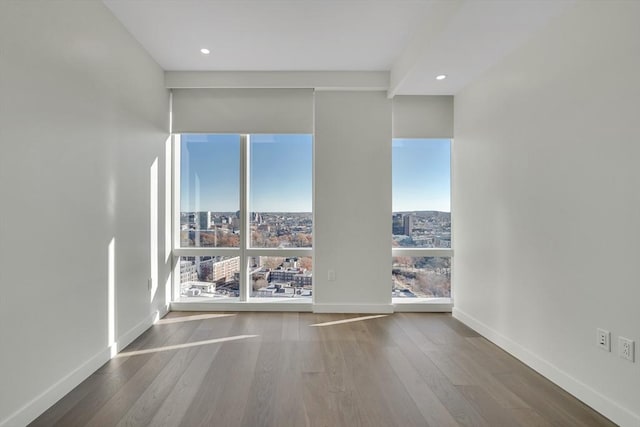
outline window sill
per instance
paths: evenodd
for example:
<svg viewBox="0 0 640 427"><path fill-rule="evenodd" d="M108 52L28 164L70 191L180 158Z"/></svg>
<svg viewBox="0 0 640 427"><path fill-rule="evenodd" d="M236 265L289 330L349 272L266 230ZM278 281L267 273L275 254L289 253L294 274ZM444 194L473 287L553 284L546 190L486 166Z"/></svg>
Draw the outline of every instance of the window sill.
<svg viewBox="0 0 640 427"><path fill-rule="evenodd" d="M453 302L451 298L392 298L392 304L395 312L451 312L453 307Z"/></svg>

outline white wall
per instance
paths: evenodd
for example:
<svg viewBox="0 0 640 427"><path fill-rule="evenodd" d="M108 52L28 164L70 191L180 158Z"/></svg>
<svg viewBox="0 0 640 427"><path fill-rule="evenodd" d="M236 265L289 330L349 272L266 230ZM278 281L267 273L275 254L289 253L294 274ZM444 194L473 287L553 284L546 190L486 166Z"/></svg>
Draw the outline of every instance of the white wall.
<svg viewBox="0 0 640 427"><path fill-rule="evenodd" d="M28 422L108 359L107 258L109 241L115 237L116 336L122 346L150 325L153 312L164 310L164 284L168 273L163 251L155 251L159 272L151 273L150 186L151 166L158 157L159 188L163 190L165 141L168 134L168 93L164 86L162 71L99 1L0 1L0 244L0 425L20 426ZM157 276L155 295L149 293L146 278ZM164 235L158 230L158 244L163 247ZM165 201L161 190L157 203L162 207ZM160 208L158 226L163 225L164 217Z"/></svg>
<svg viewBox="0 0 640 427"><path fill-rule="evenodd" d="M640 363L630 363L617 357L617 335L622 335L640 342L640 170L640 24L640 2L580 2L529 42L455 97L454 187L455 261L455 315L510 351L621 425L640 426ZM614 337L612 354L602 351L595 345L596 327L608 328Z"/></svg>
<svg viewBox="0 0 640 427"><path fill-rule="evenodd" d="M391 310L391 242L390 238L391 216L391 101L387 99L385 92L342 92L320 91L315 93L315 121L314 160L315 164L314 243L314 312L331 311L379 312ZM328 281L328 270L335 270L335 281Z"/></svg>

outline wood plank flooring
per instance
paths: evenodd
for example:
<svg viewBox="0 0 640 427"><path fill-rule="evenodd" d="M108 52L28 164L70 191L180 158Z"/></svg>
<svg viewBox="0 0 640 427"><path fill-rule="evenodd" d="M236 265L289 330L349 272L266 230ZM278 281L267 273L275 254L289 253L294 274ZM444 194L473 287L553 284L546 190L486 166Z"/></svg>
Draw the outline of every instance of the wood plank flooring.
<svg viewBox="0 0 640 427"><path fill-rule="evenodd" d="M31 426L168 426L248 426L328 426L400 426L491 426L614 426L611 422L480 336L447 314L398 313L384 316L315 314L309 313L210 313L172 312L33 422Z"/></svg>

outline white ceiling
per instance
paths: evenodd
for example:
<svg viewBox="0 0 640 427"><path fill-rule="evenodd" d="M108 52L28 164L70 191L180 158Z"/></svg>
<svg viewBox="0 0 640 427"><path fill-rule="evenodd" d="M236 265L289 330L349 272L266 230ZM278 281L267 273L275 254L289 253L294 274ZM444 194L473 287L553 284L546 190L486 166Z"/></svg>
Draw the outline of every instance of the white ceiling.
<svg viewBox="0 0 640 427"><path fill-rule="evenodd" d="M390 94L454 94L477 76L527 40L575 0L242 0L102 0L105 4L160 65L164 70L200 71L391 71ZM441 73L449 75L445 81L436 81L434 76ZM210 49L212 54L205 56L198 51L203 47Z"/></svg>

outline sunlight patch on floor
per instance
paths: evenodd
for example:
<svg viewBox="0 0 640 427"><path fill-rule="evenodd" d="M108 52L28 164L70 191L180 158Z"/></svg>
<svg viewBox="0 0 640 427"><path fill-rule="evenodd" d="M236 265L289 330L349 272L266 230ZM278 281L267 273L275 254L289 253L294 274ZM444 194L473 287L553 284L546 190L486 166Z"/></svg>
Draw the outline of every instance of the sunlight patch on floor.
<svg viewBox="0 0 640 427"><path fill-rule="evenodd" d="M217 318L237 316L235 313L227 313L225 314L203 314L186 316L165 318L159 320L154 324L158 325L178 323L190 321L203 320Z"/></svg>
<svg viewBox="0 0 640 427"><path fill-rule="evenodd" d="M372 319L386 317L389 315L384 314L386 315L376 315L359 317L341 320L314 324L310 325L310 326L314 327L318 327L335 325L354 322Z"/></svg>
<svg viewBox="0 0 640 427"><path fill-rule="evenodd" d="M158 352L174 350L193 347L228 342L257 337L259 335L240 335L236 336L200 341L174 345L154 348L134 351L122 352L116 355L116 358L118 358L141 355Z"/></svg>

